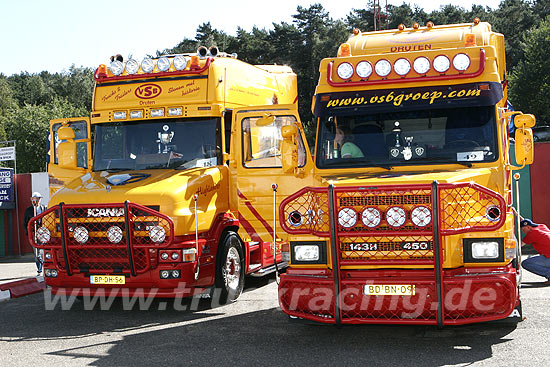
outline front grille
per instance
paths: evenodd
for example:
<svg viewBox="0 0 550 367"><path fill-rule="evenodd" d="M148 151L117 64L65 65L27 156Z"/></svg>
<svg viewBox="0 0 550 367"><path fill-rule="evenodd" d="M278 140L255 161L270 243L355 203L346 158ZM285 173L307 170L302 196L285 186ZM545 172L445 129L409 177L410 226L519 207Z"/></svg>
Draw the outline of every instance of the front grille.
<svg viewBox="0 0 550 367"><path fill-rule="evenodd" d="M134 273L143 273L149 269L149 251L170 245L174 238L173 221L168 217L152 209L137 204L129 203L127 204L80 205L67 205L55 206L33 219L31 224L32 238L49 238L45 243L40 243L40 248L48 248L52 250L59 270L70 272ZM111 237L107 236L111 229ZM45 231L49 236L43 236Z"/></svg>
<svg viewBox="0 0 550 367"><path fill-rule="evenodd" d="M340 197L339 202L339 207L352 207L359 206L363 207L368 206L383 206L406 205L431 205L431 195L412 195L406 194L404 195L372 195L362 196Z"/></svg>

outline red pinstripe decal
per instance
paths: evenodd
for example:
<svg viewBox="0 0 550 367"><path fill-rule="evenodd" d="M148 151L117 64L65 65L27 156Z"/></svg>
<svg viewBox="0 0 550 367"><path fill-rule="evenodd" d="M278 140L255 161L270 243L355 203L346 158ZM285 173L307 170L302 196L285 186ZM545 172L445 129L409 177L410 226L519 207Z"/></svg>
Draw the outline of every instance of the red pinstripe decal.
<svg viewBox="0 0 550 367"><path fill-rule="evenodd" d="M258 221L260 221L264 227L268 232L269 233L273 233L273 229L249 202L245 202L246 207L248 208ZM245 200L248 200L240 190L238 190L238 196Z"/></svg>
<svg viewBox="0 0 550 367"><path fill-rule="evenodd" d="M253 241L259 242L263 242L262 241L259 235L255 231L251 224L239 213L239 221L242 226L246 231Z"/></svg>

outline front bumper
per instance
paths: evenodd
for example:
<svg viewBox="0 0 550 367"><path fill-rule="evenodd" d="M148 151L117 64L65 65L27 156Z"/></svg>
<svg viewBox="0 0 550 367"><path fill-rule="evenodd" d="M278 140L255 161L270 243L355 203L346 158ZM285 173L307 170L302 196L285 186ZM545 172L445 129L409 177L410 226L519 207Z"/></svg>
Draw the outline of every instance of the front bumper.
<svg viewBox="0 0 550 367"><path fill-rule="evenodd" d="M433 270L414 270L342 270L340 280L340 319L342 324L416 324L437 325L438 302ZM441 308L443 325L454 325L490 321L506 318L511 314L519 299L516 280L516 272L512 265L499 268L466 268L443 270L442 275L442 296ZM334 278L330 270L326 274L301 272L295 269L290 269L282 275L279 287L279 301L281 309L290 316L325 323L336 323L335 311ZM415 285L415 295L365 295L365 285Z"/></svg>

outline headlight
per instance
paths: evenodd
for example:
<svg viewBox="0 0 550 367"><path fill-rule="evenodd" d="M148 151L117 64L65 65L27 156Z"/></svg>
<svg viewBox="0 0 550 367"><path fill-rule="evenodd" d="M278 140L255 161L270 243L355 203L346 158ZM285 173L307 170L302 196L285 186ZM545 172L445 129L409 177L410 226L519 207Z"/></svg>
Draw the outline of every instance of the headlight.
<svg viewBox="0 0 550 367"><path fill-rule="evenodd" d="M89 234L87 229L86 228L82 226L77 226L79 227L74 228L73 233L74 238L78 243L83 244L87 242L89 238Z"/></svg>
<svg viewBox="0 0 550 367"><path fill-rule="evenodd" d="M465 71L470 65L470 59L467 54L462 53L458 53L453 59L453 66L456 70L461 71Z"/></svg>
<svg viewBox="0 0 550 367"><path fill-rule="evenodd" d="M179 258L179 254L177 252L173 252L171 255L171 259L174 260L178 260Z"/></svg>
<svg viewBox="0 0 550 367"><path fill-rule="evenodd" d="M187 68L189 62L189 58L186 57L181 55L178 55L174 57L173 62L175 69L179 71L184 70Z"/></svg>
<svg viewBox="0 0 550 367"><path fill-rule="evenodd" d="M392 68L391 63L387 60L383 59L376 62L375 67L375 73L381 77L385 77L390 74Z"/></svg>
<svg viewBox="0 0 550 367"><path fill-rule="evenodd" d="M352 76L354 71L353 66L349 63L345 62L340 64L337 68L337 72L338 76L342 79L348 79Z"/></svg>
<svg viewBox="0 0 550 367"><path fill-rule="evenodd" d="M464 262L467 263L502 262L506 261L505 260L504 238L463 238L463 248Z"/></svg>
<svg viewBox="0 0 550 367"><path fill-rule="evenodd" d="M357 221L357 213L354 209L350 208L344 208L339 211L338 216L338 222L342 227L349 228L354 227Z"/></svg>
<svg viewBox="0 0 550 367"><path fill-rule="evenodd" d="M111 62L109 67L111 71L115 76L120 76L118 75L122 74L124 67L121 61L116 60L112 62Z"/></svg>
<svg viewBox="0 0 550 367"><path fill-rule="evenodd" d="M413 67L414 69L417 73L422 75L427 73L430 69L430 62L428 58L422 56L417 58L416 58L414 62L413 63Z"/></svg>
<svg viewBox="0 0 550 367"><path fill-rule="evenodd" d="M133 59L131 59L127 61L126 66L126 72L129 74L135 74L137 73L139 69L139 65L137 61Z"/></svg>
<svg viewBox="0 0 550 367"><path fill-rule="evenodd" d="M152 59L148 57L142 61L141 66L142 71L146 73L150 73L153 71L154 67L154 63Z"/></svg>
<svg viewBox="0 0 550 367"><path fill-rule="evenodd" d="M430 211L427 207L421 206L414 208L411 214L411 219L412 221L416 226L423 227L427 225L431 222L431 213Z"/></svg>
<svg viewBox="0 0 550 367"><path fill-rule="evenodd" d="M107 231L107 237L111 243L118 243L122 241L123 236L123 232L121 228L117 226L111 226Z"/></svg>
<svg viewBox="0 0 550 367"><path fill-rule="evenodd" d="M381 216L379 211L375 208L369 207L364 210L362 214L362 221L365 226L373 228L379 225L381 220Z"/></svg>
<svg viewBox="0 0 550 367"><path fill-rule="evenodd" d="M475 259L497 259L499 256L499 243L495 241L487 241L489 242L481 241L477 242L471 242L472 258Z"/></svg>
<svg viewBox="0 0 550 367"><path fill-rule="evenodd" d="M160 273L160 277L163 279L168 279L170 275L169 271L167 270L162 270Z"/></svg>
<svg viewBox="0 0 550 367"><path fill-rule="evenodd" d="M367 61L362 61L357 64L356 68L356 72L360 78L367 78L372 74L373 68L371 64Z"/></svg>
<svg viewBox="0 0 550 367"><path fill-rule="evenodd" d="M157 66L158 70L164 72L170 69L170 60L166 57L162 56L164 57L160 57L157 61Z"/></svg>
<svg viewBox="0 0 550 367"><path fill-rule="evenodd" d="M163 260L167 260L169 258L169 254L167 252L163 252L160 254L160 258Z"/></svg>
<svg viewBox="0 0 550 367"><path fill-rule="evenodd" d="M405 210L399 207L392 207L387 210L386 215L386 219L389 225L393 227L399 227L403 225L405 223L406 219L406 215Z"/></svg>
<svg viewBox="0 0 550 367"><path fill-rule="evenodd" d="M435 58L433 62L433 66L436 71L440 73L443 73L447 71L450 67L450 61L448 57L444 55L440 55Z"/></svg>
<svg viewBox="0 0 550 367"><path fill-rule="evenodd" d="M294 264L327 264L327 243L324 241L300 241L294 242L293 240L290 244L290 251L286 252L290 255L290 261Z"/></svg>
<svg viewBox="0 0 550 367"><path fill-rule="evenodd" d="M153 242L158 243L160 243L164 241L166 236L166 232L164 228L160 226L153 226L149 231L149 236Z"/></svg>
<svg viewBox="0 0 550 367"><path fill-rule="evenodd" d="M407 59L401 58L397 60L396 60L394 64L394 70L398 75L403 76L404 76L410 71L411 67L410 63Z"/></svg>
<svg viewBox="0 0 550 367"><path fill-rule="evenodd" d="M36 237L37 241L41 244L45 244L45 243L49 242L49 241L51 237L50 231L45 227L41 226L43 227L38 228L36 232Z"/></svg>
<svg viewBox="0 0 550 367"><path fill-rule="evenodd" d="M319 247L315 245L298 245L294 247L294 256L297 261L318 261L320 257Z"/></svg>

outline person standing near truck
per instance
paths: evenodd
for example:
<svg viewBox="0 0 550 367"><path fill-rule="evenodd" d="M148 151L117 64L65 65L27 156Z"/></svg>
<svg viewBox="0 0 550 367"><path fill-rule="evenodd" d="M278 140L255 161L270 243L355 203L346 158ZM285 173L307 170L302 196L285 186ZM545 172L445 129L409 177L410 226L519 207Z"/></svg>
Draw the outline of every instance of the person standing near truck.
<svg viewBox="0 0 550 367"><path fill-rule="evenodd" d="M40 205L40 201L43 196L38 192L34 192L31 197L31 206L27 207L24 214L24 224L25 232L28 236L28 224L30 220L35 216L40 214L46 210L46 206ZM40 275L42 272L42 266L43 260L40 252L43 250L34 249L36 267L37 265L37 275Z"/></svg>

